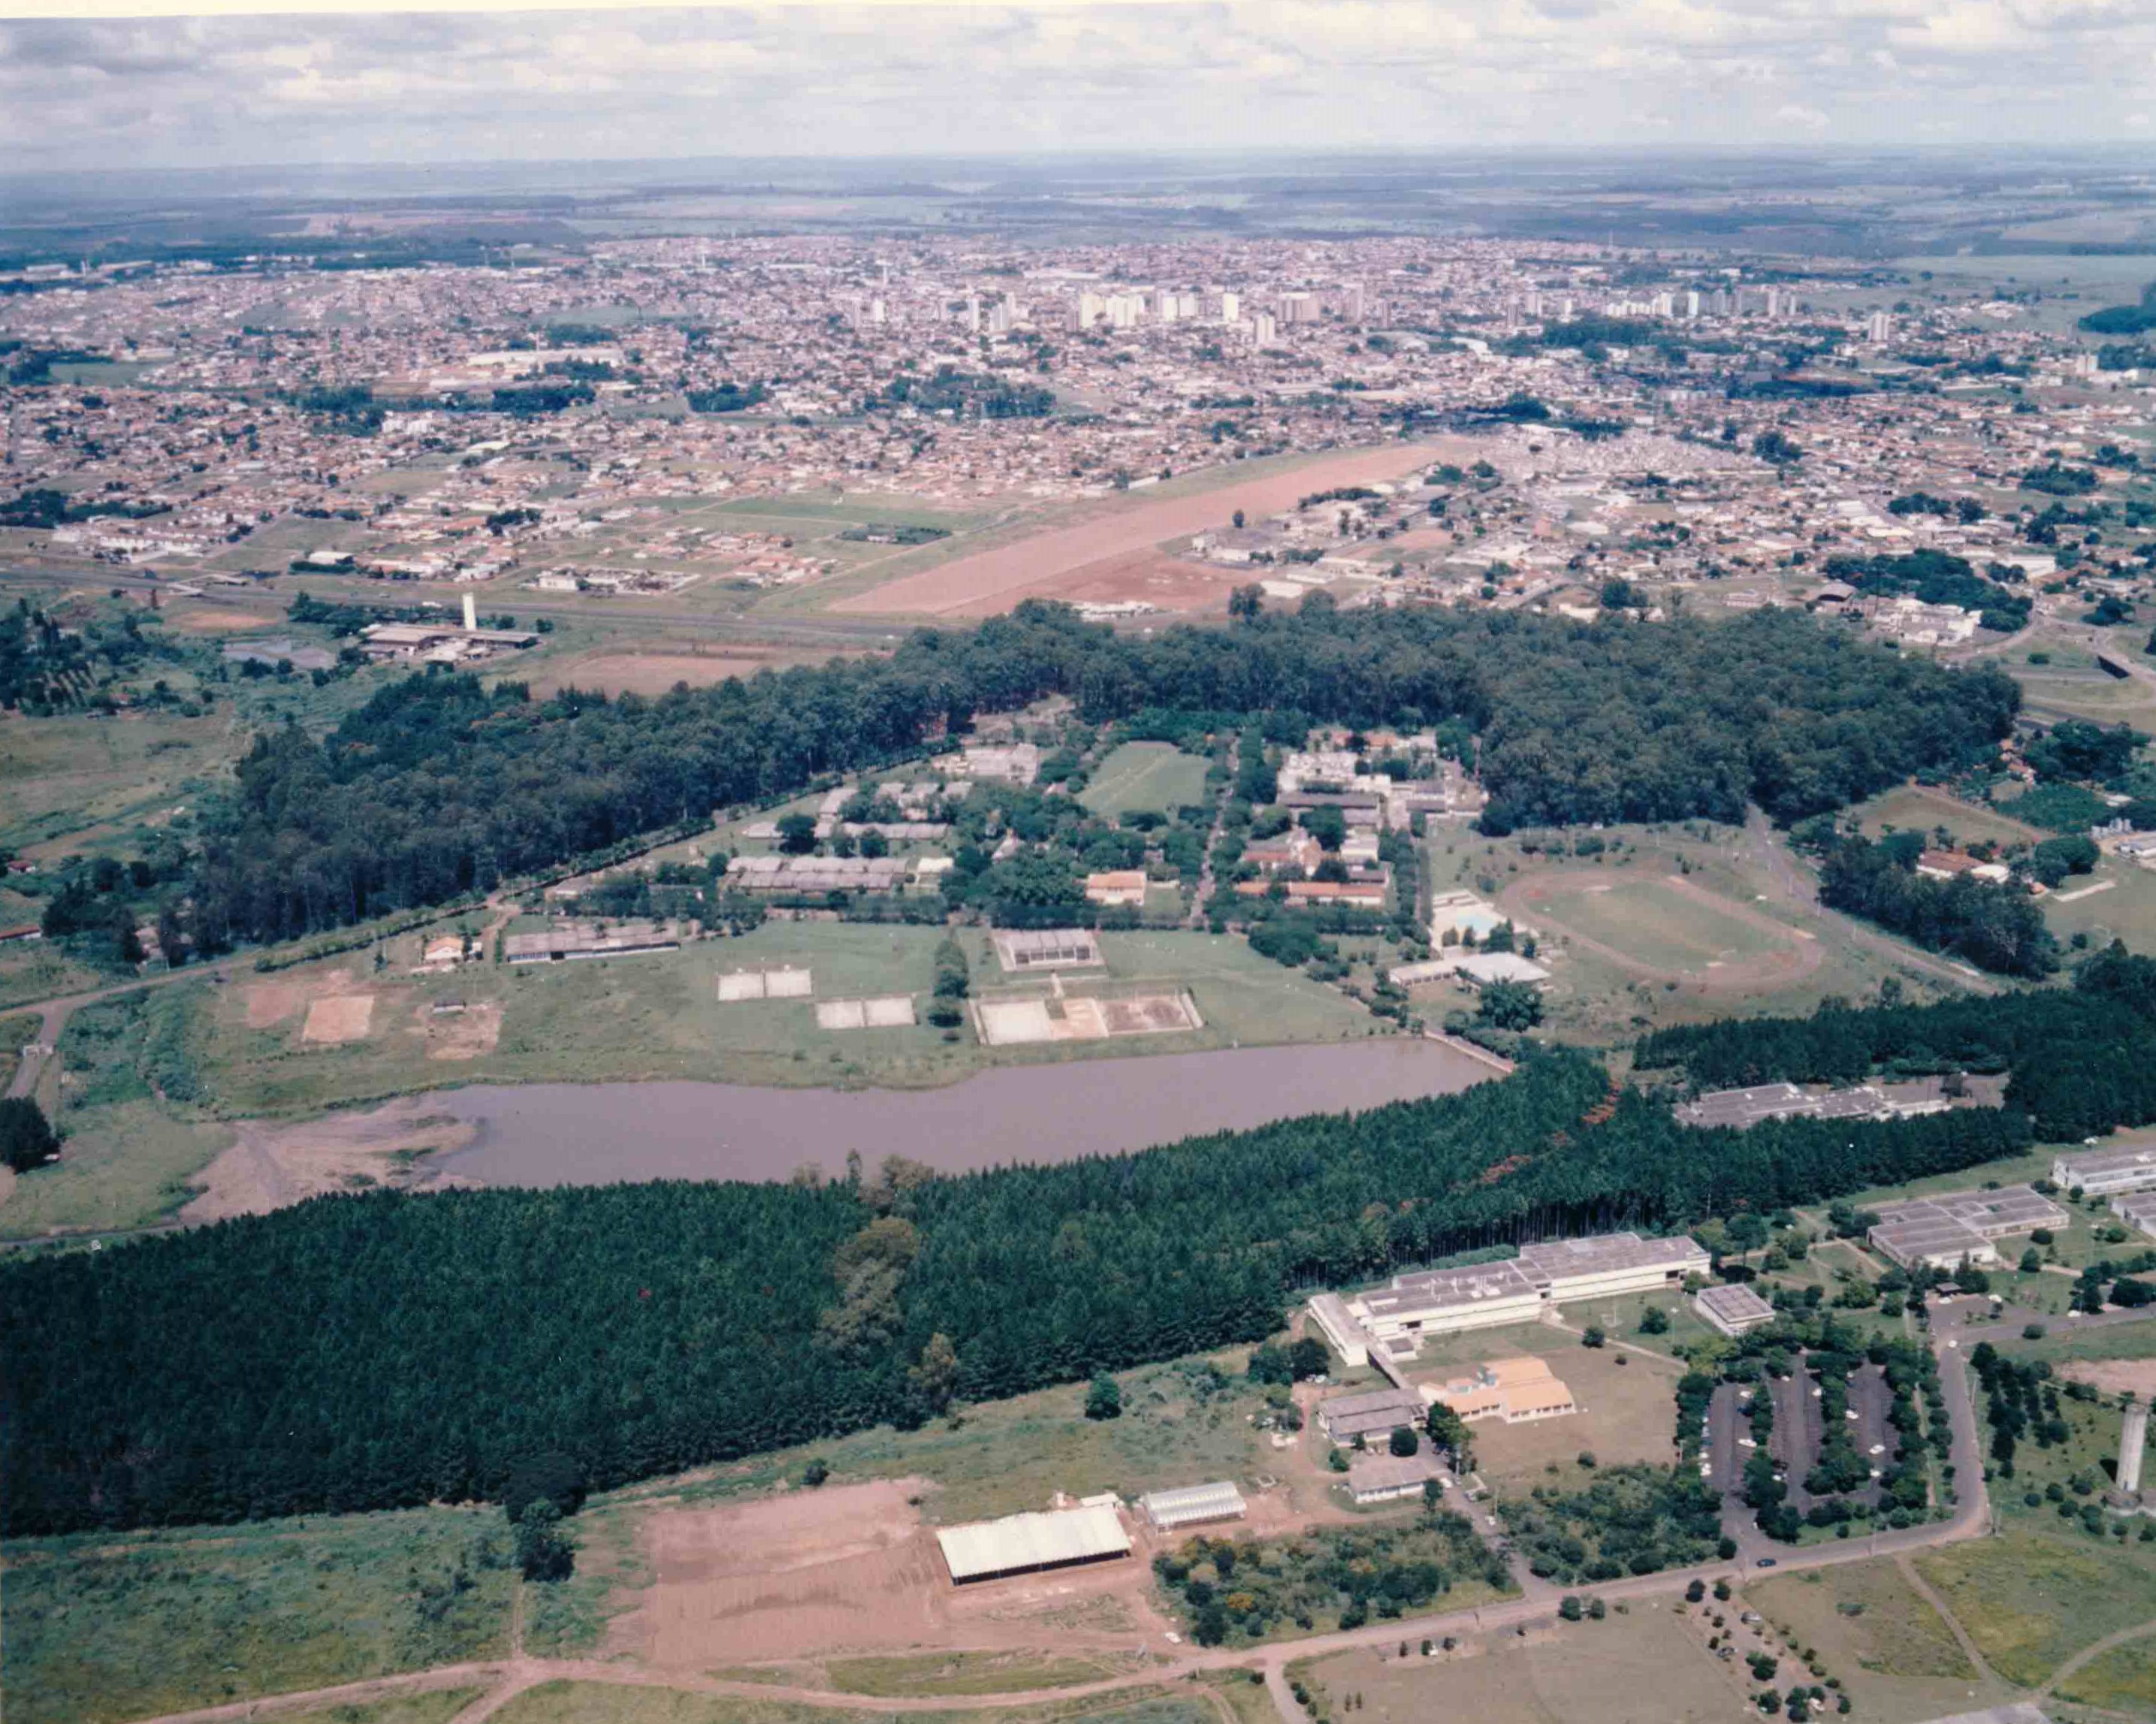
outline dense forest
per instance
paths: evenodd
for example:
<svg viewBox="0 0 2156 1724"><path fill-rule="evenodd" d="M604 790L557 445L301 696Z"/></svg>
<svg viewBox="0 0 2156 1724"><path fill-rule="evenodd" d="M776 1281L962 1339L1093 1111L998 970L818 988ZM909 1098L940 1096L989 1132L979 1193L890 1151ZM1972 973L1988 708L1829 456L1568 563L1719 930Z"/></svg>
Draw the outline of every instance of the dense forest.
<svg viewBox="0 0 2156 1724"><path fill-rule="evenodd" d="M556 1448L575 1455L597 1487L890 1421L915 1425L956 1397L990 1398L1273 1331L1294 1290L1361 1280L1459 1251L1624 1225L1654 1229L1748 1208L1761 1213L1994 1159L2030 1142L2020 1112L1980 1108L1899 1122L1775 1121L1744 1133L1692 1131L1578 1054L1547 1053L1466 1094L1194 1139L1136 1154L938 1178L902 1166L822 1187L687 1183L339 1197L104 1251L0 1264L0 1330L8 1339L0 1449L8 1533L370 1508L496 1494L518 1460Z"/></svg>
<svg viewBox="0 0 2156 1724"><path fill-rule="evenodd" d="M1922 834L1900 832L1876 843L1855 835L1840 835L1825 847L1820 874L1820 898L1827 906L1867 919L1930 950L1952 953L1986 971L2033 980L2057 969L2057 944L2036 901L2019 885L1988 883L1964 873L1944 880L1920 875L1916 865L1927 844ZM2062 872L2069 865L2052 851Z"/></svg>
<svg viewBox="0 0 2156 1724"><path fill-rule="evenodd" d="M2018 686L1993 668L1952 671L1830 634L1801 617L1759 613L1725 623L1573 623L1502 613L1415 610L1341 613L1314 602L1294 615L1256 615L1226 629L1185 628L1126 638L1039 603L963 634L918 631L887 659L796 669L648 700L564 691L547 700L455 676L414 677L389 686L320 741L295 728L257 739L229 795L204 808L205 849L188 889L189 943L203 950L299 934L441 900L732 805L791 793L820 778L910 755L981 712L1010 711L1050 693L1071 695L1089 723L1153 710L1238 713L1282 708L1354 726L1447 724L1481 733L1491 832L1516 825L1706 817L1738 822L1752 800L1786 820L1835 808L1923 770L1953 770L1993 753L2017 711Z"/></svg>
<svg viewBox="0 0 2156 1724"><path fill-rule="evenodd" d="M1698 1088L1716 1089L1782 1080L1851 1083L1881 1071L1890 1075L1949 1072L2010 1073L2006 1098L2046 1141L2071 1142L2118 1126L2156 1122L2156 962L2112 947L2078 966L2071 988L2028 992L1987 999L1954 999L1922 1007L1887 1005L1861 1009L1830 1003L1809 1018L1757 1018L1663 1029L1641 1038L1636 1063L1645 1070L1680 1069Z"/></svg>

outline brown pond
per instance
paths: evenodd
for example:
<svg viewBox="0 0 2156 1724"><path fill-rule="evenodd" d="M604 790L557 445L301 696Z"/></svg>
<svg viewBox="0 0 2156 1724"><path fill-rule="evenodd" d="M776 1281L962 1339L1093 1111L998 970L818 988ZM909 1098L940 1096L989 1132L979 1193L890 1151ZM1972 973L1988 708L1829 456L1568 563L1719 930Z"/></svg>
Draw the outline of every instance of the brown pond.
<svg viewBox="0 0 2156 1724"><path fill-rule="evenodd" d="M1229 1050L996 1069L931 1091L793 1090L685 1081L469 1087L429 1095L428 1107L476 1125L473 1142L439 1159L439 1170L488 1185L553 1186L677 1178L783 1179L810 1162L837 1175L853 1149L870 1166L894 1153L952 1172L1014 1162L1054 1163L1314 1113L1362 1111L1393 1101L1455 1092L1493 1075L1490 1067L1438 1042L1392 1039L1354 1044Z"/></svg>

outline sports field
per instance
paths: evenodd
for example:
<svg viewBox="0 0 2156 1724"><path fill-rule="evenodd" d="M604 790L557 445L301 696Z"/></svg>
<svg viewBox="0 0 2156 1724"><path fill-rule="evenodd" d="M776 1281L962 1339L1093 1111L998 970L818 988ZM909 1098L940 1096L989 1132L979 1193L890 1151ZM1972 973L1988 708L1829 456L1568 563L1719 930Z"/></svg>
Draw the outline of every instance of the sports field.
<svg viewBox="0 0 2156 1724"><path fill-rule="evenodd" d="M1207 762L1199 757L1183 753L1170 742L1135 741L1119 747L1102 762L1078 800L1093 812L1112 818L1138 809L1157 810L1172 816L1178 807L1203 803Z"/></svg>
<svg viewBox="0 0 2156 1724"><path fill-rule="evenodd" d="M1804 950L1812 943L1755 911L1717 896L1679 876L1641 875L1613 876L1604 871L1570 870L1525 881L1507 895L1506 908L1517 907L1526 921L1566 935L1615 962L1654 978L1692 978L1741 985L1756 977L1800 974L1817 963L1817 953Z"/></svg>

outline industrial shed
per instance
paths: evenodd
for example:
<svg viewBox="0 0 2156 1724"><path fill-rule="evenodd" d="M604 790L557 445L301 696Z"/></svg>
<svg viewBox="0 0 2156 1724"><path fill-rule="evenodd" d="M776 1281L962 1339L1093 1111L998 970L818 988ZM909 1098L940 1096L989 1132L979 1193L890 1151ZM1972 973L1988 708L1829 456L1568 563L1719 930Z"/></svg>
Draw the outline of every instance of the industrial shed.
<svg viewBox="0 0 2156 1724"><path fill-rule="evenodd" d="M1128 1555L1132 1542L1115 1510L1106 1506L1043 1512L1029 1512L941 1530L936 1534L953 1583L961 1583L1122 1557Z"/></svg>
<svg viewBox="0 0 2156 1724"><path fill-rule="evenodd" d="M1216 1482L1152 1492L1139 1499L1139 1506L1156 1530L1170 1531L1189 1525L1243 1518L1247 1506L1237 1486L1230 1481Z"/></svg>

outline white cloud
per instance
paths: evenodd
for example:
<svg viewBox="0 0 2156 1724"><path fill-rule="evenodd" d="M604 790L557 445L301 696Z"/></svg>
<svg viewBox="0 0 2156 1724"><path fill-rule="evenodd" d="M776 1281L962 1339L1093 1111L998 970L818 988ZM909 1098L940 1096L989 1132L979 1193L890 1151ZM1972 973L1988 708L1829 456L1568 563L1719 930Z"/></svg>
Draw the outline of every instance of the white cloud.
<svg viewBox="0 0 2156 1724"><path fill-rule="evenodd" d="M0 22L0 149L18 167L184 165L518 156L977 153L1025 150L1440 147L1509 140L1719 144L1804 131L1861 146L1939 136L1984 141L2101 142L2126 135L2147 104L2141 82L2156 49L2156 8L2141 0L1172 0L1172 3L896 6L883 4Z"/></svg>

